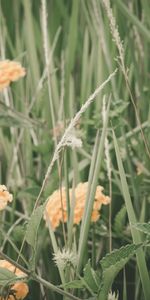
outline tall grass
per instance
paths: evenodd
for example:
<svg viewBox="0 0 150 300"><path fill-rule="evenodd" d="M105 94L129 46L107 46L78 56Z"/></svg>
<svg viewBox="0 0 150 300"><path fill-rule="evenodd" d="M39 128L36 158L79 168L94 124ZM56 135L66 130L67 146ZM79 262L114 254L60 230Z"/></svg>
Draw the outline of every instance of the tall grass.
<svg viewBox="0 0 150 300"><path fill-rule="evenodd" d="M114 2L94 0L88 1L43 0L31 1L27 0L17 1L1 0L0 25L0 58L20 61L27 71L27 76L0 93L0 174L1 184L5 184L14 196L12 204L0 215L1 219L1 256L17 261L20 267L24 266L29 276L30 292L27 299L93 299L97 299L106 293L100 284L106 270L100 271L100 259L113 250L132 243L145 245L146 236L132 227L130 223L149 221L149 182L150 168L149 151L150 147L149 130L150 113L149 96L149 51L150 33L149 6L147 0L124 3L119 0ZM125 267L121 262L116 272L120 272L113 281L112 289L119 292L119 299L149 300L149 247L137 249L137 245L132 251L137 253L137 259L132 259ZM47 229L43 216L46 200L56 190L61 189L66 186L68 218L67 224L61 224L54 232L49 221ZM74 226L73 221L75 202L75 188L78 183L88 181L88 191L86 197L86 204L81 224ZM95 191L98 184L103 185L105 194L111 194L111 207L102 207L100 219L95 224L90 223ZM64 269L54 263L53 258L58 252L73 253L77 259L76 267L71 266ZM103 98L107 104L106 118L104 123ZM70 202L69 187L73 190ZM111 170L111 178L108 173L109 166ZM35 234L34 244L31 237ZM111 75L117 67L117 73ZM110 143L106 142L106 135Z"/></svg>

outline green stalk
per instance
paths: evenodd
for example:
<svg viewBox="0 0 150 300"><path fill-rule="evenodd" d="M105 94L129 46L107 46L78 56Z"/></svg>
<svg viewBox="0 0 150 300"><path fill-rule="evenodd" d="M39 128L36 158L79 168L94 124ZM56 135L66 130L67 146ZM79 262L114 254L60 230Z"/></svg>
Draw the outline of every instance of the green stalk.
<svg viewBox="0 0 150 300"><path fill-rule="evenodd" d="M47 281L35 274L32 277L32 279L38 282L39 283L40 283L47 288L54 291L55 292L64 296L68 298L65 299L81 300L81 298L79 298L63 290L55 285L54 285Z"/></svg>
<svg viewBox="0 0 150 300"><path fill-rule="evenodd" d="M53 249L54 251L54 253L57 253L58 252L58 248L57 243L53 229L51 227L50 220L49 222L49 217L47 216L46 220L48 224L48 227L51 240ZM58 266L57 265L59 272L62 283L63 284L65 284L65 280L64 271Z"/></svg>
<svg viewBox="0 0 150 300"><path fill-rule="evenodd" d="M108 122L110 103L110 98L109 101L106 114L106 119L104 124L103 127L101 135L100 143L98 146L98 152L95 148L94 155L94 156L92 160L92 164L89 176L87 197L84 212L83 219L82 221L79 241L79 247L78 254L79 260L78 264L77 271L80 272L82 267L82 263L86 246L87 246L87 242L90 224L91 224L91 215L93 207L94 198L96 190L97 183L101 165L103 157L104 144ZM96 153L97 151L97 155L95 155Z"/></svg>

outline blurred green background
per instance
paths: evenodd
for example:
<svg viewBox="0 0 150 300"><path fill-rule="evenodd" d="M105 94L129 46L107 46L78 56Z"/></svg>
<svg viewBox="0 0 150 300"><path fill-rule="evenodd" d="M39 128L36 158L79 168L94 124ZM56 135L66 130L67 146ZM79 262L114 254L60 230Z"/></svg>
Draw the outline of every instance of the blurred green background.
<svg viewBox="0 0 150 300"><path fill-rule="evenodd" d="M75 129L77 137L82 138L83 148L75 150L68 149L61 156L64 162L60 175L56 163L42 197L43 202L61 184L67 183L71 187L73 178L76 184L81 181L88 181L88 175L97 129L102 130L102 101L105 94L106 102L111 94L110 120L108 130L112 171L112 223L113 249L132 241L122 194L122 191L112 138L111 125L114 128L121 151L122 158L126 172L126 176L136 215L139 222L145 222L149 221L150 201L150 160L140 130L141 125L147 145L150 141L149 125L150 121L150 58L149 54L150 34L150 6L148 0L123 1L119 0L111 2L113 11L124 48L124 59L128 74L129 83L140 120L140 127L137 120L135 111L121 68L118 64L118 51L112 36L106 11L101 1L97 0L51 0L47 1L47 30L49 65L49 77L47 79L41 1L37 0L0 0L0 53L1 59L19 60L26 69L26 77L15 83L6 91L0 94L0 173L1 183L6 185L14 194L14 201L6 216L5 222L2 226L3 237L16 220L17 212L21 220L14 227L12 235L8 237L3 249L11 256L16 257L17 253L14 244L16 244L19 249L24 231L24 227L33 207L55 147L71 119L90 95L107 77L118 66L118 71L116 75L81 118ZM52 262L52 252L50 242L43 222L39 236L38 255L40 272L48 279L54 282L58 282L58 275ZM138 272L132 260L126 271L128 299L143 300L143 296ZM104 208L102 217L96 226L97 238L101 245L100 256L108 251L108 208ZM109 184L105 159L104 158L99 178L99 183L104 186L105 193L109 195ZM113 286L119 290L122 298L123 284L123 272L121 272ZM32 282L31 293L27 299L43 299ZM45 291L51 300L62 299L59 295ZM145 255L149 260L149 249ZM25 255L30 258L30 252ZM9 242L13 239L13 245Z"/></svg>

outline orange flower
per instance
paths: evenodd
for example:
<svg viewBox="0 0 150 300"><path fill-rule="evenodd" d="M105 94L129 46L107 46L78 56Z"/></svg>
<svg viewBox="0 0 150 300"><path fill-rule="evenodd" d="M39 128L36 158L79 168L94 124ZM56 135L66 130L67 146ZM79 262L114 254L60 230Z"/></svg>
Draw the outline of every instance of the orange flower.
<svg viewBox="0 0 150 300"><path fill-rule="evenodd" d="M52 228L54 229L59 226L60 222L67 222L67 213L66 194L65 187L63 187L60 194L60 190L55 191L49 198L49 199L46 206L46 211L44 214L44 219L49 218ZM87 189L88 189L88 182L84 182L86 183L79 183L75 189L75 199L74 220L74 224L79 224L82 219L83 214L85 205ZM99 211L103 203L105 205L110 203L110 198L102 193L103 189L103 187L99 186L97 186L96 190L91 219L92 222L96 222L99 218L100 216ZM70 189L69 190L70 202L71 200L73 191L74 190ZM62 207L63 206L63 216L62 213ZM62 206L61 207L61 200L62 202Z"/></svg>
<svg viewBox="0 0 150 300"><path fill-rule="evenodd" d="M7 190L6 186L4 185L0 185L0 211L4 209L5 209L5 206L6 208L8 202L12 202L13 198L12 194L10 194Z"/></svg>
<svg viewBox="0 0 150 300"><path fill-rule="evenodd" d="M10 290L10 294L8 298L6 299L10 300L14 300L14 297L15 296L15 299L20 300L24 299L28 293L29 291L28 285L26 283L19 281L21 282L16 282L15 284L11 286ZM0 266L1 268L5 268L12 272L14 272L17 276L18 277L26 276L26 274L19 269L17 268L9 262L5 260L0 260ZM0 300L4 300L4 298L2 297L0 297ZM14 296L13 296L11 295L15 295Z"/></svg>
<svg viewBox="0 0 150 300"><path fill-rule="evenodd" d="M0 61L0 91L1 91L6 87L8 87L11 82L16 81L20 78L24 76L25 76L26 73L24 68L23 68L19 62L12 61L8 60L3 60L5 61Z"/></svg>

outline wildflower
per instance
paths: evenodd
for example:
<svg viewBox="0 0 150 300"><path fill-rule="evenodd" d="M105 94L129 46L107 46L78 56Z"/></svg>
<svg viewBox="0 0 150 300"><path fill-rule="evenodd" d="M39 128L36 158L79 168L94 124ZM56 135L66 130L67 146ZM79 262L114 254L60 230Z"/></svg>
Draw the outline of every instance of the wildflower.
<svg viewBox="0 0 150 300"><path fill-rule="evenodd" d="M62 251L60 250L56 251L58 252L54 254L54 258L53 259L57 266L58 266L63 269L65 269L66 266L71 266L76 267L77 265L78 258L76 254L73 252L67 249L68 250L64 249Z"/></svg>
<svg viewBox="0 0 150 300"><path fill-rule="evenodd" d="M19 62L12 61L8 60L3 60L5 61L0 61L0 90L1 92L4 88L9 86L11 82L17 81L20 78L24 76L25 76L26 73L24 68L23 68Z"/></svg>
<svg viewBox="0 0 150 300"><path fill-rule="evenodd" d="M82 147L82 143L81 139L76 137L74 134L69 134L71 135L68 135L66 139L64 144L66 145L64 146L68 146L72 148L72 149L77 148L81 148Z"/></svg>
<svg viewBox="0 0 150 300"><path fill-rule="evenodd" d="M118 300L118 296L119 298L118 293L116 295L115 292L113 294L111 290L108 296L108 300Z"/></svg>
<svg viewBox="0 0 150 300"><path fill-rule="evenodd" d="M67 209L66 196L66 192L65 187L62 187L61 192L60 191L60 190L55 191L49 198L46 207L46 214L45 212L44 216L45 220L47 215L48 216L52 227L54 229L59 226L60 222L67 222ZM79 183L75 189L76 190L69 189L69 196L71 201L73 191L75 194L75 199L74 220L74 224L79 224L82 219L83 214L85 205L86 197L88 186L88 182L84 182L86 183ZM110 203L110 198L102 193L104 187L98 186L97 185L94 201L92 214L91 219L92 222L96 222L99 219L100 215L99 211L100 211L102 204L106 205Z"/></svg>
<svg viewBox="0 0 150 300"><path fill-rule="evenodd" d="M5 206L6 208L8 202L12 202L13 198L12 194L10 194L7 190L6 186L4 185L0 185L0 211L4 209L5 209Z"/></svg>
<svg viewBox="0 0 150 300"><path fill-rule="evenodd" d="M7 299L10 300L14 299L14 297L15 296L15 299L17 300L21 300L25 298L29 291L28 285L25 283L21 281L17 282L11 286L9 295ZM8 270L15 273L15 274L18 278L20 277L24 277L27 275L23 272L18 268L17 268L12 264L6 260L0 260L0 267ZM4 300L4 298L2 297L0 297L0 300ZM14 295L13 297L12 295Z"/></svg>

